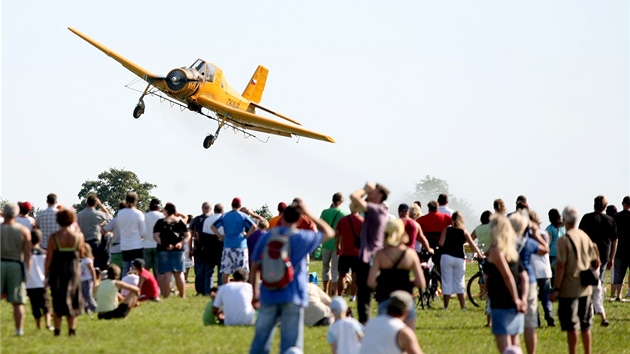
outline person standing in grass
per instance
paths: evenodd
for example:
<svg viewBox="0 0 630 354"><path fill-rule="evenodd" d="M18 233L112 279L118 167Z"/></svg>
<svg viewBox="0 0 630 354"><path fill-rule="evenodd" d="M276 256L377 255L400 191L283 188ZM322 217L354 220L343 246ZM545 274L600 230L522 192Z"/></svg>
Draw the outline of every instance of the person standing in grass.
<svg viewBox="0 0 630 354"><path fill-rule="evenodd" d="M527 274L519 260L519 255L514 245L516 241L515 233L508 218L501 214L497 214L491 218L490 226L491 230L492 244L486 253L487 259L484 270L487 276L487 287L490 303L492 322L491 328L500 354L503 353L506 347L513 345L520 346L519 334L524 332L524 311L526 313L528 280Z"/></svg>
<svg viewBox="0 0 630 354"><path fill-rule="evenodd" d="M551 295L551 301L559 300L558 315L562 331L567 331L567 337L569 353L573 354L577 353L578 341L578 332L580 330L585 353L590 354L592 345L592 337L591 333L593 310L591 295L593 291L591 286L582 286L579 273L590 268L600 269L600 257L598 253L596 244L592 242L588 235L577 227L578 213L576 209L571 207L566 207L562 213L563 221L567 231L565 236L557 240L557 265L554 289Z"/></svg>
<svg viewBox="0 0 630 354"><path fill-rule="evenodd" d="M322 244L322 279L324 284L323 289L327 294L332 296L337 294L337 285L339 280L338 265L339 258L334 239ZM332 197L332 203L330 208L323 210L320 216L320 218L329 224L334 230L339 220L347 214L346 212L340 209L340 207L344 200L341 193L335 193Z"/></svg>
<svg viewBox="0 0 630 354"><path fill-rule="evenodd" d="M51 234L48 246L48 255L46 261L46 272L51 290L54 315L54 336L59 336L63 316L67 317L69 336L75 336L77 319L84 308L84 301L81 288L81 270L80 257L83 252L84 246L83 235L71 227L75 221L75 214L71 211L65 209L58 211L56 217L60 228L58 232Z"/></svg>
<svg viewBox="0 0 630 354"><path fill-rule="evenodd" d="M308 305L306 261L306 256L313 251L323 242L330 240L334 237L334 232L327 223L319 219L308 210L302 201L298 199L290 206L286 208L279 226L262 236L253 252L253 263L249 279L254 291L252 305L259 310L258 316L255 326L255 335L250 350L250 354L269 353L271 348L271 341L276 325L279 319L281 332L280 347L280 352L283 353L293 347L297 347L303 350L304 344L304 308ZM285 287L278 289L269 289L264 284L259 287L259 274L263 260L263 253L267 251L268 240L273 235L285 235L290 236L288 242L290 249L289 257L294 271L294 277ZM307 230L300 230L296 227L301 214L309 218L316 224L318 232Z"/></svg>
<svg viewBox="0 0 630 354"><path fill-rule="evenodd" d="M42 235L40 230L33 230L31 233L32 253L31 260L32 264L27 277L26 286L26 291L30 301L33 316L36 322L37 329L41 329L41 317L43 316L45 320L45 326L50 330L55 330L51 323L51 315L49 295L49 290L45 285L45 273L46 251L39 247Z"/></svg>
<svg viewBox="0 0 630 354"><path fill-rule="evenodd" d="M153 236L157 243L158 259L158 269L162 296L166 298L170 295L171 283L171 277L174 277L177 289L180 297L185 297L184 279L183 274L185 267L184 245L189 242L190 237L190 233L185 223L187 217L177 212L175 205L171 203L166 203L163 210L165 218L157 221L154 227Z"/></svg>
<svg viewBox="0 0 630 354"><path fill-rule="evenodd" d="M24 310L24 304L26 303L25 272L28 273L30 269L31 247L31 238L30 233L26 227L16 222L16 218L19 212L19 206L15 203L6 203L3 208L3 214L4 220L1 226L0 249L1 260L0 271L0 281L1 287L0 292L7 295L7 301L13 304L13 314L17 336L23 336Z"/></svg>

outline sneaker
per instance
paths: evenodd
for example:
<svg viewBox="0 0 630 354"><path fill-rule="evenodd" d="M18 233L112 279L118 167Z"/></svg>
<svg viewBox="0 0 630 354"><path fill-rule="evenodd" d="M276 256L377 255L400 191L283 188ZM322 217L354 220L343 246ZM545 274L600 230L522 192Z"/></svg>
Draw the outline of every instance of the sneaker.
<svg viewBox="0 0 630 354"><path fill-rule="evenodd" d="M54 331L54 329L55 329L53 325L50 325L47 327L49 331Z"/></svg>
<svg viewBox="0 0 630 354"><path fill-rule="evenodd" d="M355 302L356 300L356 295L352 295L350 298L350 302Z"/></svg>
<svg viewBox="0 0 630 354"><path fill-rule="evenodd" d="M603 327L608 327L609 325L609 324L608 320L604 319L606 320L602 320L601 325Z"/></svg>
<svg viewBox="0 0 630 354"><path fill-rule="evenodd" d="M15 336L23 336L24 334L24 333L23 329L19 329L17 330L16 331Z"/></svg>

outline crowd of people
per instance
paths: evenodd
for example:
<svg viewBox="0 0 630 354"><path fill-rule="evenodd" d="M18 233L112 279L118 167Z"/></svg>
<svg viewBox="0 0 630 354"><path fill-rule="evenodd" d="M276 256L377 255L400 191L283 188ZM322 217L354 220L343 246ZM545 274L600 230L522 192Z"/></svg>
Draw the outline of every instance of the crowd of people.
<svg viewBox="0 0 630 354"><path fill-rule="evenodd" d="M1 242L2 264L2 292L13 305L16 335L24 335L24 305L28 295L37 327L45 326L59 336L63 316L67 318L69 336L76 335L76 319L82 312L95 313L103 320L125 318L141 300L158 301L173 294L184 297L187 270L194 262L196 294L211 297L203 316L204 324L254 325L255 333L250 353L268 353L277 322L281 330L280 352L287 353L303 351L304 326L329 326L327 338L333 353L421 353L415 330L416 308L413 299L414 287L422 291L426 285L421 264L431 258L439 274L444 310L448 310L450 297L457 296L461 310L466 310L465 293L466 246L485 263L481 290L487 294L487 320L500 352L520 349L520 334L524 334L526 351L531 354L537 350L538 300L542 305L547 326L556 326L551 301L557 301L560 326L567 334L569 353L576 353L579 331L587 354L591 349L591 327L594 313L600 315L602 327L610 325L604 309L604 280L607 269L611 274L611 300L622 301L623 280L630 265L630 196L624 197L619 213L602 195L594 199L594 211L580 218L574 207L548 210L549 226L543 230L539 215L531 209L524 195L517 198L515 211L508 214L502 199L493 201L494 212L483 211L480 225L469 234L462 214L448 207L448 196L444 194L427 203L427 213L423 215L421 202L398 205L398 217L391 215L386 201L390 191L381 184L368 183L350 195L349 213L343 209L343 193L334 193L331 205L317 216L299 198L278 204L278 215L268 220L244 207L240 198L233 199L227 212L221 204L202 203L200 216L180 214L174 204L152 199L146 213L137 209L138 195L130 191L114 216L95 194L90 194L80 213L58 206L56 194L47 195L47 208L31 217L32 203L8 203L3 207ZM308 280L308 261L321 246L323 290ZM357 322L345 301L357 301ZM377 303L377 316L370 319L373 295Z"/></svg>

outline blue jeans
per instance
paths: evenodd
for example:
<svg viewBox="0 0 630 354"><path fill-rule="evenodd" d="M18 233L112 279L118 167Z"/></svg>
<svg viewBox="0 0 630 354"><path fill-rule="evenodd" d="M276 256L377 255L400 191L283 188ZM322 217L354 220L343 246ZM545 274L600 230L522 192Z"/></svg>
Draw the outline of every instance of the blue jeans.
<svg viewBox="0 0 630 354"><path fill-rule="evenodd" d="M206 295L210 295L210 290L213 286L214 282L214 273L216 265L205 263L198 260L195 264L195 288L198 294ZM222 285L222 274L219 272L217 282L219 286Z"/></svg>
<svg viewBox="0 0 630 354"><path fill-rule="evenodd" d="M267 305L261 305L255 327L255 336L250 350L250 354L268 354L271 349L272 340L276 325L279 320L281 335L280 353L283 353L292 347L297 347L303 350L304 335L304 308L298 305L291 303L283 303L285 304Z"/></svg>
<svg viewBox="0 0 630 354"><path fill-rule="evenodd" d="M537 279L538 291L538 297L539 301L541 301L544 312L545 318L546 319L553 317L553 313L552 304L550 300L550 296L552 291L550 280L549 278L541 278Z"/></svg>

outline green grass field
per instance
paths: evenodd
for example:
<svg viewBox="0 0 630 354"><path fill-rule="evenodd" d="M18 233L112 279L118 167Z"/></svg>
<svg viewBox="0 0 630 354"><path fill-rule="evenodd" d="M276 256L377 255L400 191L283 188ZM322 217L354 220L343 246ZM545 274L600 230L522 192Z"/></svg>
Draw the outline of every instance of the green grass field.
<svg viewBox="0 0 630 354"><path fill-rule="evenodd" d="M172 297L160 303L143 303L124 320L98 321L95 316L79 316L76 338L69 338L64 324L61 337L56 338L47 330L37 330L30 311L30 305L26 305L25 337L15 337L11 306L4 300L0 306L0 348L2 353L222 353L247 353L254 334L254 327L244 327L202 326L201 315L209 299L195 296L191 283L187 288L187 299ZM474 307L468 301L468 311L460 311L456 300L448 311L438 309L418 310L416 333L422 348L426 353L496 353L494 338L488 328L484 328L485 320L483 309ZM598 316L593 327L593 353L630 353L630 303L615 303L607 301L605 306L611 326L607 328L600 327ZM539 353L567 353L566 336L558 327L552 328L543 327L538 330L539 344ZM330 353L326 340L326 328L305 328L305 353ZM311 271L321 272L321 262L311 262ZM277 332L272 353L278 353L278 337ZM468 276L472 275L475 270L475 265L468 265ZM356 315L356 304L350 303L354 308ZM190 281L195 277L191 274Z"/></svg>

